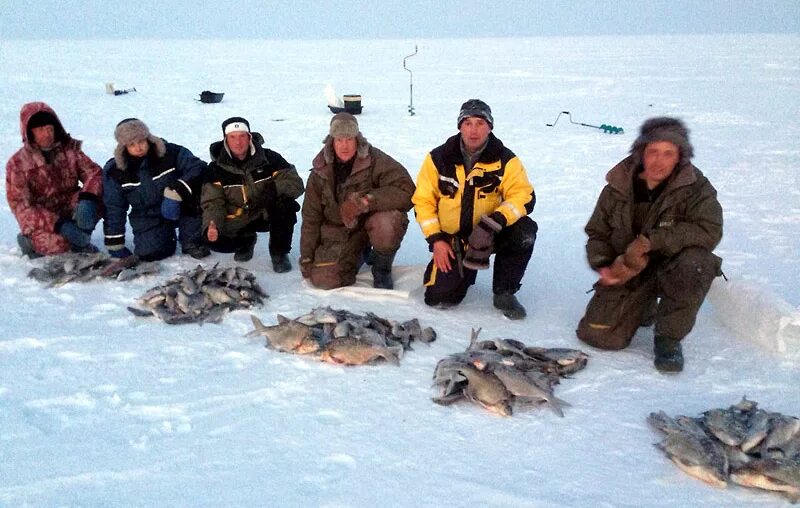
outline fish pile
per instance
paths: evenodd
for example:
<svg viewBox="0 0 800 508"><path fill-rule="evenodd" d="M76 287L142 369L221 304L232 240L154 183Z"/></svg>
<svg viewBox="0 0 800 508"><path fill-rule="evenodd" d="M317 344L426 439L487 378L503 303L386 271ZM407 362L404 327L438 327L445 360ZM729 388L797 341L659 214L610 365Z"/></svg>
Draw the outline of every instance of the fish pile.
<svg viewBox="0 0 800 508"><path fill-rule="evenodd" d="M672 418L662 411L650 414L647 420L654 428L666 434L666 438L656 445L684 472L716 487L725 488L729 480L740 485L781 492L793 502L800 500L800 418L759 409L756 402L743 398L741 402L726 409L711 409L694 418L681 415Z"/></svg>
<svg viewBox="0 0 800 508"><path fill-rule="evenodd" d="M559 416L563 417L562 407L570 405L554 395L554 385L558 384L561 377L566 377L583 369L588 361L588 355L580 350L561 348L545 348L529 346L518 340L497 338L488 340L477 340L480 329L472 331L470 344L464 352L451 355L439 361L433 375L433 385L440 388L440 394L431 400L441 405L448 405L463 399L479 404L491 412L504 416L511 416L514 402L530 405L546 404Z"/></svg>
<svg viewBox="0 0 800 508"><path fill-rule="evenodd" d="M45 257L43 265L30 270L28 276L51 287L58 287L70 282L87 282L98 278L112 278L122 282L142 276L159 272L159 264L155 262L140 262L137 256L131 256L121 259L116 259L102 252L94 253L66 253L58 255Z"/></svg>
<svg viewBox="0 0 800 508"><path fill-rule="evenodd" d="M269 297L259 285L251 272L239 266L222 268L215 265L210 270L198 264L195 269L178 273L164 284L150 289L136 300L144 308L128 307L129 311L138 316L155 316L168 324L179 324L208 322L217 323L221 321L225 313L232 310L249 308L262 305L264 299Z"/></svg>
<svg viewBox="0 0 800 508"><path fill-rule="evenodd" d="M246 336L264 336L266 340L266 347L283 352L312 356L329 363L348 365L358 365L382 361L397 365L404 352L413 349L412 342L417 341L428 344L436 339L436 332L430 327L422 328L417 318L403 322L382 318L370 312L361 315L345 310L339 310L328 307L316 307L310 312L294 319L289 319L281 315L277 316L278 324L273 326L265 326L257 316L250 315L255 328Z"/></svg>

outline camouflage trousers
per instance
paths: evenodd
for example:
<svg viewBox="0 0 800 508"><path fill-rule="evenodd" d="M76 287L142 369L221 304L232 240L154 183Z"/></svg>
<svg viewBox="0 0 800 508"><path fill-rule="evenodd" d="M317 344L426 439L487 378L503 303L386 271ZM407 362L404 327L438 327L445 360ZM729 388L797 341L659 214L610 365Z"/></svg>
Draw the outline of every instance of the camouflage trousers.
<svg viewBox="0 0 800 508"><path fill-rule="evenodd" d="M655 335L680 340L690 332L696 321L696 317L714 278L720 274L721 259L706 249L693 247L685 249L674 256L651 264L638 276L622 286L603 286L596 283L594 287L595 291L576 330L578 338L585 343L601 349L618 350L628 346L639 326L651 318L655 317Z"/></svg>
<svg viewBox="0 0 800 508"><path fill-rule="evenodd" d="M311 269L309 280L316 287L323 289L331 289L351 285L355 282L358 271L364 261L362 254L369 245L377 254L394 255L399 248L408 227L409 221L406 213L396 210L373 212L366 219L363 226L352 230L337 228L338 236L328 233L326 244L320 246ZM321 259L320 251L325 253L325 259Z"/></svg>

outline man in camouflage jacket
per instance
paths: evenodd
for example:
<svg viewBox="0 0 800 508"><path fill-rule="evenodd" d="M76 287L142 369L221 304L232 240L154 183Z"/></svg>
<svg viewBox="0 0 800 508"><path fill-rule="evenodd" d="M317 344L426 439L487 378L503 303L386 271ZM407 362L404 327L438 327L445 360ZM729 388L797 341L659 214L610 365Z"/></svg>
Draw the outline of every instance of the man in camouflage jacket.
<svg viewBox="0 0 800 508"><path fill-rule="evenodd" d="M91 234L101 214L103 182L101 168L81 150L82 142L73 138L66 132L54 110L42 101L24 104L20 113L20 127L23 145L9 160L6 167L6 192L9 205L19 224L21 232L17 238L23 253L33 257L58 254L68 251L94 251L98 250L90 243Z"/></svg>

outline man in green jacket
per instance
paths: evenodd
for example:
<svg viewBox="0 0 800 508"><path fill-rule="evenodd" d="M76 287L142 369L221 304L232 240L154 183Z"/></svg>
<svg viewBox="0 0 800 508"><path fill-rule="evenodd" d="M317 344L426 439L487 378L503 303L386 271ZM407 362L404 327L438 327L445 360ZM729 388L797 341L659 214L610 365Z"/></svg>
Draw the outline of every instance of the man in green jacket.
<svg viewBox="0 0 800 508"><path fill-rule="evenodd" d="M594 286L595 292L577 329L578 339L598 348L614 350L627 348L639 326L655 323L654 365L661 372L680 372L683 368L681 341L693 328L697 314L714 278L720 274L721 259L712 253L722 238L723 215L714 188L706 177L690 161L693 151L685 125L675 118L659 117L649 119L642 125L640 135L632 145L631 154L608 172L607 181L585 230L589 238L586 247L589 265L599 273L599 279Z"/></svg>
<svg viewBox="0 0 800 508"><path fill-rule="evenodd" d="M240 117L232 117L222 123L224 139L210 145L211 162L208 168L208 176L201 193L201 206L203 214L203 230L212 250L220 252L234 252L235 261L247 261L252 258L257 238L257 232L270 231L269 250L274 271L280 274L289 271L291 266L288 256L291 246L294 227L300 207L296 200L304 192L303 183L294 166L286 161L279 153L263 147L264 139L258 132L251 132L249 121Z"/></svg>

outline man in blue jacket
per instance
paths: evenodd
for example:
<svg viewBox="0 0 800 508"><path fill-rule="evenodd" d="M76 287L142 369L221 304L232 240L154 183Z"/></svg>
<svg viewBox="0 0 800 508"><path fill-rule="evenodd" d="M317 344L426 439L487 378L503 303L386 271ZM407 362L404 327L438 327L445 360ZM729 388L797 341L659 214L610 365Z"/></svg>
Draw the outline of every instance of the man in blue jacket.
<svg viewBox="0 0 800 508"><path fill-rule="evenodd" d="M104 223L105 245L112 256L122 258L132 254L125 244L126 213L133 233L134 252L141 260L161 260L176 253L176 226L182 252L200 260L211 253L202 238L199 194L207 164L195 156L186 148L152 135L145 123L135 117L120 121L115 130L115 137L118 143L114 156L104 167L104 196L105 214Z"/></svg>

